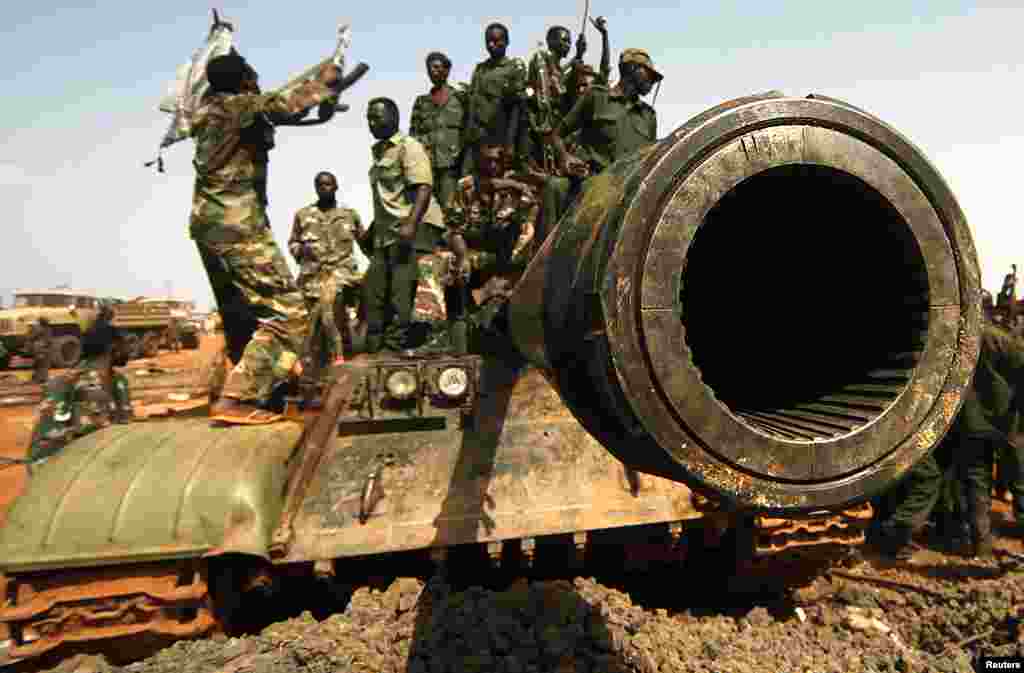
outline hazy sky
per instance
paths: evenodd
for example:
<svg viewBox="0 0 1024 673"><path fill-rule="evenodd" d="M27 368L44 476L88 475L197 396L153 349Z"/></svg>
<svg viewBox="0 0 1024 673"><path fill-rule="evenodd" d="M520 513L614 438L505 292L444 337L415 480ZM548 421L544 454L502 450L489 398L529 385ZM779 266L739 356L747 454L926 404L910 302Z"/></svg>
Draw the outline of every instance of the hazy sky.
<svg viewBox="0 0 1024 673"><path fill-rule="evenodd" d="M156 108L176 70L206 38L212 5L205 1L150 2L52 3L7 3L0 53L0 87L6 101L0 128L0 199L6 217L0 295L9 306L13 289L61 284L118 295L173 293L194 299L206 310L213 298L186 226L192 190L191 141L179 143L165 152L166 174L141 166L153 157L169 119ZM944 174L957 195L974 232L986 287L996 292L1011 262L1023 262L1021 225L1017 220L1017 178L1024 142L1019 44L1024 8L1008 3L879 0L839 3L807 1L683 3L671 2L624 3L592 0L592 13L608 16L615 64L621 48L645 46L666 78L657 101L660 137L711 105L739 96L774 89L797 96L815 92L847 100L881 117L914 141ZM286 242L295 210L313 200L312 177L323 168L337 173L344 199L369 221L371 213L367 176L371 138L365 124L365 101L384 94L399 102L405 131L413 98L428 88L422 59L430 50L444 50L454 62L452 81L467 81L474 64L485 57L481 29L493 20L511 27L510 55L527 56L553 23L578 31L584 2L447 0L432 3L328 2L218 4L236 24L236 46L259 71L265 89L330 54L338 22L348 20L354 28L350 62L367 61L372 71L344 98L353 110L322 127L279 130L270 168L270 217L279 243ZM599 35L591 27L588 61L595 64L600 53Z"/></svg>

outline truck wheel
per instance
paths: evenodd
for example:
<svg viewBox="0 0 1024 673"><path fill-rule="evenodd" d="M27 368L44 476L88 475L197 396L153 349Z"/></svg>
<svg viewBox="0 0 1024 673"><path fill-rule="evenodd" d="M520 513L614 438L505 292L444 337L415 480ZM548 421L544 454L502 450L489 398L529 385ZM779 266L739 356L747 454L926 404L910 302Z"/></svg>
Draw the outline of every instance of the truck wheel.
<svg viewBox="0 0 1024 673"><path fill-rule="evenodd" d="M72 367L78 363L80 359L82 350L80 341L78 337L71 335L68 335L55 338L52 348L51 365L56 368L67 368Z"/></svg>
<svg viewBox="0 0 1024 673"><path fill-rule="evenodd" d="M185 334L181 336L180 341L183 348L195 350L199 347L199 334Z"/></svg>

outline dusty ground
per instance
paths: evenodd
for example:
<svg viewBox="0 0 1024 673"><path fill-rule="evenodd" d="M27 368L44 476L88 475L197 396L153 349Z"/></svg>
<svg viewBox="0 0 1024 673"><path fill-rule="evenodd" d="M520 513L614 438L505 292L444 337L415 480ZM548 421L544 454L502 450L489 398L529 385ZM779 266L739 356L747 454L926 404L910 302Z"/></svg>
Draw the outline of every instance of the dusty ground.
<svg viewBox="0 0 1024 673"><path fill-rule="evenodd" d="M894 565L866 556L837 565L801 592L731 596L729 573L716 561L672 567L630 576L606 569L573 579L499 577L484 571L453 572L448 579L398 576L386 567L375 577L351 586L333 586L333 601L316 600L315 615L295 609L287 620L279 603L273 607L283 619L249 635L177 643L140 662L115 665L102 656L73 655L48 670L68 672L192 673L461 672L636 672L731 671L746 673L786 671L969 671L978 655L1024 656L1024 559L1011 556L1024 552L1004 502L996 502L994 514L1001 555L992 561L970 560L929 549L925 538L912 562ZM0 407L0 448L6 456L21 456L31 422L32 407ZM202 370L219 345L208 339L199 353L161 354L156 363L165 370ZM9 500L19 487L22 468L0 469L0 499ZM159 410L160 388L138 411Z"/></svg>

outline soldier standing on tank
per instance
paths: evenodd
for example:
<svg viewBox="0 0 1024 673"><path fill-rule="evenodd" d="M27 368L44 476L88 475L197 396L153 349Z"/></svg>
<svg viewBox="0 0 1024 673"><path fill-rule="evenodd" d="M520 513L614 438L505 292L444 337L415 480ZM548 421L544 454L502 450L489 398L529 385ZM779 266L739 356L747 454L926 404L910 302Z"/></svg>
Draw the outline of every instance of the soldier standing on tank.
<svg viewBox="0 0 1024 673"><path fill-rule="evenodd" d="M502 176L505 163L503 144L499 141L485 142L478 146L476 163L480 175L463 177L459 182L447 217L445 238L450 250L437 254L442 261L440 276L444 289L448 329L437 333L424 345L405 354L412 356L430 355L466 351L467 330L479 329L476 313L479 306L473 297L473 291L480 291L480 304L484 304L484 296L492 296L510 288L521 274L533 253L534 223L539 207L528 184Z"/></svg>
<svg viewBox="0 0 1024 673"><path fill-rule="evenodd" d="M656 141L657 137L657 117L655 109L642 100L663 77L655 68L650 56L641 49L625 49L619 59L619 82L612 87L595 84L569 111L550 138L559 161L561 176L546 178L544 186L541 220L538 224L538 239L543 240L551 229L555 226L571 200L580 191L582 182L588 176L600 173L618 159ZM569 155L564 141L578 131L579 135L577 148L578 156Z"/></svg>
<svg viewBox="0 0 1024 673"><path fill-rule="evenodd" d="M193 121L196 179L189 231L197 245L224 320L226 341L237 364L227 378L220 400L210 410L212 419L234 424L263 424L280 420L281 416L265 408L276 385L300 371L299 359L307 318L304 303L270 228L266 213L268 152L273 146L273 119L289 119L331 97L341 73L332 63L322 66L315 80L305 83L286 96L259 93L257 73L236 51L210 60L206 72L211 88Z"/></svg>
<svg viewBox="0 0 1024 673"><path fill-rule="evenodd" d="M562 26L552 26L546 33L546 48L537 49L528 64L526 114L525 134L530 167L532 171L550 175L556 172L556 158L552 147L544 141L558 125L571 104L569 76L575 64L571 62L567 68L561 62L568 55L571 44L570 30ZM577 60L581 58L578 43Z"/></svg>
<svg viewBox="0 0 1024 673"><path fill-rule="evenodd" d="M347 311L343 310L339 316L335 314L339 292L343 295L342 308L352 302L354 293L362 281L355 258L354 240L362 235L361 218L356 210L338 205L336 196L338 187L337 178L330 172L322 171L315 176L314 184L318 201L297 211L288 243L289 251L300 267L297 284L304 297L311 318L309 328L312 333L318 326L323 329L328 342L328 362L344 363L342 329L352 342Z"/></svg>
<svg viewBox="0 0 1024 673"><path fill-rule="evenodd" d="M992 472L995 452L1005 444L1014 449L1012 488L1014 497L1013 510L1019 528L1024 522L1024 464L1021 460L1021 451L1008 439L1009 425L1024 403L1024 344L993 324L984 324L978 366L959 414L948 434L934 451L913 467L898 488L898 496L882 510L871 541L886 554L902 560L911 557L911 532L925 523L941 492L943 472L939 465L950 465L950 472L963 492L965 513L970 531L970 546L966 551L971 555L983 557L992 555L991 512Z"/></svg>
<svg viewBox="0 0 1024 673"><path fill-rule="evenodd" d="M459 88L450 86L447 81L451 70L451 60L442 52L432 52L426 56L427 74L432 84L431 90L415 99L411 114L409 135L420 142L430 157L433 176L433 193L442 208L447 208L459 176L463 150L462 143L468 117L468 97L464 86Z"/></svg>
<svg viewBox="0 0 1024 673"><path fill-rule="evenodd" d="M49 377L49 370L51 365L53 334L49 320L42 316L30 329L27 339L33 358L33 374L31 382L45 385Z"/></svg>
<svg viewBox="0 0 1024 673"><path fill-rule="evenodd" d="M396 103L388 98L375 98L368 103L367 119L370 132L377 140L372 149L373 159L369 175L374 204L374 219L363 241L372 250L371 262L365 278L365 293L367 326L366 351L373 354L385 347L389 350L398 351L407 347L417 289L423 270L420 257L431 254L440 242L444 227L443 211L432 194L433 179L429 157L419 141L399 132L399 112Z"/></svg>
<svg viewBox="0 0 1024 673"><path fill-rule="evenodd" d="M476 147L485 139L498 139L504 144L506 157L513 167L517 163L516 148L519 138L519 127L523 102L526 96L527 67L521 59L507 57L506 52L510 42L508 28L501 23L492 23L485 28L484 36L489 58L475 66L469 88L469 113L464 142L464 157L461 175L466 176L476 173L474 163Z"/></svg>

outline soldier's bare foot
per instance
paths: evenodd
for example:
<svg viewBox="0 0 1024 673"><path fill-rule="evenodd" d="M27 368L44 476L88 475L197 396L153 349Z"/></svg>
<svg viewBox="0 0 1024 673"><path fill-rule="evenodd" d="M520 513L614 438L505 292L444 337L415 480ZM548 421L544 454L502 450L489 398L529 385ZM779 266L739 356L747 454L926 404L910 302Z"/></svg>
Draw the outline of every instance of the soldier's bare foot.
<svg viewBox="0 0 1024 673"><path fill-rule="evenodd" d="M230 398L221 398L210 410L210 420L233 425L264 425L283 420L282 415L263 409L255 405L249 404Z"/></svg>

